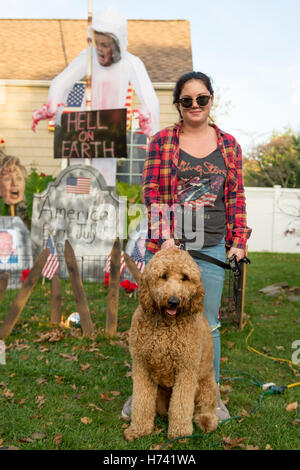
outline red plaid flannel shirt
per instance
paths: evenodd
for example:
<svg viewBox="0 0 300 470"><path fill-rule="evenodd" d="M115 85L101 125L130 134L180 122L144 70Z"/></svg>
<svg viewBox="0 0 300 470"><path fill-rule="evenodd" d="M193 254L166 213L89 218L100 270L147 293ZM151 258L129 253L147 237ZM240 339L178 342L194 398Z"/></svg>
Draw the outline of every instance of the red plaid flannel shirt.
<svg viewBox="0 0 300 470"><path fill-rule="evenodd" d="M155 134L150 140L143 172L143 193L144 203L148 211L149 229L146 247L152 252L156 252L167 238L174 238L174 222L171 216L164 217L164 211L177 205L177 166L179 155L179 134L182 126L182 122L166 128ZM224 199L227 224L226 247L233 246L244 250L252 230L246 225L246 213L242 169L242 149L233 136L224 132L213 124L217 134L217 143L225 162L227 173L224 190Z"/></svg>

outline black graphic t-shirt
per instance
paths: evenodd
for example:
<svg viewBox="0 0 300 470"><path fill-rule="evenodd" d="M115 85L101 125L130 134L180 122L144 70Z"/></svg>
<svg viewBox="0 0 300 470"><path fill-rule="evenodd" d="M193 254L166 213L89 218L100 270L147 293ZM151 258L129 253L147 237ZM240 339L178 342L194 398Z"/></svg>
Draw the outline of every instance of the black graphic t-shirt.
<svg viewBox="0 0 300 470"><path fill-rule="evenodd" d="M177 224L177 233L183 235L179 238L186 242L195 239L195 234L198 241L202 239L202 246L197 246L198 249L204 246L212 246L218 244L226 233L226 218L224 200L224 185L227 172L224 160L218 147L215 151L203 158L196 158L180 149L177 172L178 182L178 203L182 208L183 217L178 217ZM192 248L196 249L196 245Z"/></svg>

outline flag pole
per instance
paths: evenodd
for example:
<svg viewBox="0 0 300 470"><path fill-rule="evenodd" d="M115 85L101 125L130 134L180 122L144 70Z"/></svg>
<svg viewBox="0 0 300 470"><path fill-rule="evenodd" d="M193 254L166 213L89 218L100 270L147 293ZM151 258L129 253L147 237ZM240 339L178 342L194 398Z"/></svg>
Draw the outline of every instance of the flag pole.
<svg viewBox="0 0 300 470"><path fill-rule="evenodd" d="M88 24L87 39L88 51L87 58L88 58L87 62L87 66L86 89L86 110L91 110L91 102L92 80L92 36L90 32L91 31L92 19L92 0L88 0Z"/></svg>
<svg viewBox="0 0 300 470"><path fill-rule="evenodd" d="M87 41L87 65L86 88L86 111L90 111L91 109L92 82L92 35L91 31L92 21L92 0L88 0L88 18ZM86 165L91 165L91 161L89 159L85 159Z"/></svg>

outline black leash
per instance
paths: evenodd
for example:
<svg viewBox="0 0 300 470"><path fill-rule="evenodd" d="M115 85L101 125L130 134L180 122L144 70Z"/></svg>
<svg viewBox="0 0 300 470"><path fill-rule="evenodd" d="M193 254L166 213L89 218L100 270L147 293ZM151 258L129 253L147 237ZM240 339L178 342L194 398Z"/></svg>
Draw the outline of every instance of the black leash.
<svg viewBox="0 0 300 470"><path fill-rule="evenodd" d="M240 263L244 262L242 263L250 264L250 261L246 256L239 261L239 263L236 259L236 256L234 255L229 259L229 263L225 263L217 259L205 254L198 252L200 251L192 250L187 250L190 255L197 258L211 263L219 266L223 268L224 269L232 270L234 274L235 275L239 276L241 273Z"/></svg>

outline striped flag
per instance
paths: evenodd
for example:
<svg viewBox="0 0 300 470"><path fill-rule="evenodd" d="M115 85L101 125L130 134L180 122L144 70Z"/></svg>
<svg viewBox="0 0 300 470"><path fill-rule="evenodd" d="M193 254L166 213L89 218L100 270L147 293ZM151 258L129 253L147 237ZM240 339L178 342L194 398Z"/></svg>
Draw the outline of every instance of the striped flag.
<svg viewBox="0 0 300 470"><path fill-rule="evenodd" d="M89 194L90 192L90 178L80 177L72 177L72 176L67 178L66 192L70 194Z"/></svg>
<svg viewBox="0 0 300 470"><path fill-rule="evenodd" d="M137 257L133 258L133 253L131 256L132 259L135 263L138 269L142 272L144 268L145 265L143 257L138 259ZM124 253L122 250L121 254L120 265L120 274L122 274L126 268L127 266L124 257ZM109 273L110 271L111 257L110 254L106 259L103 271L105 273Z"/></svg>
<svg viewBox="0 0 300 470"><path fill-rule="evenodd" d="M49 234L48 239L46 245L50 250L50 253L48 257L45 265L43 269L42 274L45 278L50 279L52 279L58 270L59 268L59 264L57 256L56 256L54 248L50 235Z"/></svg>
<svg viewBox="0 0 300 470"><path fill-rule="evenodd" d="M127 94L126 95L125 106L127 110L126 127L127 131L130 129L131 125L132 110L133 94L133 88L130 82L128 84Z"/></svg>
<svg viewBox="0 0 300 470"><path fill-rule="evenodd" d="M136 241L132 252L131 255L130 255L139 270L140 271L142 272L145 266L144 258L141 253L138 243L138 241Z"/></svg>
<svg viewBox="0 0 300 470"><path fill-rule="evenodd" d="M120 273L121 275L124 271L126 267L126 263L124 257L124 253L122 250L121 254L120 263ZM103 271L106 273L108 273L110 272L111 260L111 255L109 255L106 260L105 263Z"/></svg>

